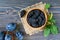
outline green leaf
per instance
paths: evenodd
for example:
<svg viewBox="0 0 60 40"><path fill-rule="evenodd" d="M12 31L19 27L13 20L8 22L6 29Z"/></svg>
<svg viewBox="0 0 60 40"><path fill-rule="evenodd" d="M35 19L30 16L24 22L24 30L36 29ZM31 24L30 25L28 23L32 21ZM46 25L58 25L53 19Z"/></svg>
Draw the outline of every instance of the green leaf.
<svg viewBox="0 0 60 40"><path fill-rule="evenodd" d="M51 23L56 23L56 20L52 18L53 19L49 20L47 21Z"/></svg>
<svg viewBox="0 0 60 40"><path fill-rule="evenodd" d="M50 8L50 4L49 3L45 5L46 10L47 9Z"/></svg>
<svg viewBox="0 0 60 40"><path fill-rule="evenodd" d="M51 20L52 23L56 23L56 20L54 19Z"/></svg>
<svg viewBox="0 0 60 40"><path fill-rule="evenodd" d="M49 15L49 17L48 22L53 23L57 22L56 21L53 17L53 13L51 12Z"/></svg>
<svg viewBox="0 0 60 40"><path fill-rule="evenodd" d="M50 21L53 17L53 15L52 11L49 15L49 19Z"/></svg>
<svg viewBox="0 0 60 40"><path fill-rule="evenodd" d="M50 29L52 34L58 34L58 29L56 25L55 27L54 23L52 26L51 24L51 29Z"/></svg>
<svg viewBox="0 0 60 40"><path fill-rule="evenodd" d="M50 29L46 27L44 30L44 36L47 37L50 33Z"/></svg>

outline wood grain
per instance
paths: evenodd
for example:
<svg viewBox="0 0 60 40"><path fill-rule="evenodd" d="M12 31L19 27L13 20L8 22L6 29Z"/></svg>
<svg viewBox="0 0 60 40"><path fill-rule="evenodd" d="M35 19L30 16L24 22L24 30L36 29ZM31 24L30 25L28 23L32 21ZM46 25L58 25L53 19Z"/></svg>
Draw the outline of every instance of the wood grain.
<svg viewBox="0 0 60 40"><path fill-rule="evenodd" d="M44 2L49 3L53 6L48 10L51 12L53 12L54 16L54 17L56 20L56 25L58 26L59 32L60 32L60 0L0 0L0 32L2 30L6 30L5 27L8 23L13 22L21 22L19 19L19 17L17 13L16 12L23 8L24 8L33 4L37 3L41 1ZM53 34L49 35L46 39L43 35L43 32L40 32L31 36L27 35L24 35L24 40L60 40L60 33L59 34L55 35L51 35ZM24 31L24 30L22 26L19 26L22 28L20 29L23 33Z"/></svg>

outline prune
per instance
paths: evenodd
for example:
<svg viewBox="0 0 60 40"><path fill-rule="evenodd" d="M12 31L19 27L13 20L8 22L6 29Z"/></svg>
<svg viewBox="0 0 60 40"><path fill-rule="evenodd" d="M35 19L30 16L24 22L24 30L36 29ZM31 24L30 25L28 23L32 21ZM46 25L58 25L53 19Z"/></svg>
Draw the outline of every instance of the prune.
<svg viewBox="0 0 60 40"><path fill-rule="evenodd" d="M29 14L27 15L29 15L28 18L32 17L33 18L34 13L32 12Z"/></svg>
<svg viewBox="0 0 60 40"><path fill-rule="evenodd" d="M17 40L23 40L23 36L21 32L17 32L15 33L17 38L19 39Z"/></svg>
<svg viewBox="0 0 60 40"><path fill-rule="evenodd" d="M40 12L41 11L35 10L34 12L36 16L39 16Z"/></svg>
<svg viewBox="0 0 60 40"><path fill-rule="evenodd" d="M45 16L42 16L45 14L41 13L40 15L42 18L43 21L45 18Z"/></svg>
<svg viewBox="0 0 60 40"><path fill-rule="evenodd" d="M44 21L43 19L41 24L44 25L45 22L45 18Z"/></svg>
<svg viewBox="0 0 60 40"><path fill-rule="evenodd" d="M38 20L42 20L41 16L37 16L39 17L37 18Z"/></svg>
<svg viewBox="0 0 60 40"><path fill-rule="evenodd" d="M38 25L41 26L42 20L42 18L40 17L38 17L39 21L38 19Z"/></svg>
<svg viewBox="0 0 60 40"><path fill-rule="evenodd" d="M22 18L26 13L26 12L27 11L23 10L19 13L22 13L20 14Z"/></svg>
<svg viewBox="0 0 60 40"><path fill-rule="evenodd" d="M16 26L16 23L9 23L9 25L8 23L6 27L7 31L11 31L15 30Z"/></svg>
<svg viewBox="0 0 60 40"><path fill-rule="evenodd" d="M31 25L34 27L38 27L38 24L35 23Z"/></svg>
<svg viewBox="0 0 60 40"><path fill-rule="evenodd" d="M35 19L31 18L30 17L29 21L34 22L35 22Z"/></svg>
<svg viewBox="0 0 60 40"><path fill-rule="evenodd" d="M32 18L36 18L36 15L33 15Z"/></svg>
<svg viewBox="0 0 60 40"><path fill-rule="evenodd" d="M10 34L6 34L5 36L5 40L12 40L12 36Z"/></svg>
<svg viewBox="0 0 60 40"><path fill-rule="evenodd" d="M45 20L45 16L44 13L40 10L36 9L31 11L30 11L27 16L27 21L30 26L36 28L40 27L44 24L46 19Z"/></svg>

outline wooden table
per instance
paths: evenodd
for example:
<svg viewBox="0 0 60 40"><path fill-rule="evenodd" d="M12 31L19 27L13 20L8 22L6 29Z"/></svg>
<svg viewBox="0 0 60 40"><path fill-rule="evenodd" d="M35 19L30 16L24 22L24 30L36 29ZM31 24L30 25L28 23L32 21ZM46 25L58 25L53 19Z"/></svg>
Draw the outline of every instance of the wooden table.
<svg viewBox="0 0 60 40"><path fill-rule="evenodd" d="M11 22L21 22L17 13L20 9L24 8L33 4L40 2L41 0L0 0L0 31L3 30L1 31L6 30L5 28L6 24L10 23ZM60 0L44 0L46 1L43 0L41 1L44 2L49 3L53 6L48 10L51 12L53 12L54 16L54 17L56 20L56 25L58 26L59 32L60 32L60 27L59 29L60 25ZM45 38L43 35L43 32L40 32L31 36L27 35L24 35L24 40L60 40L60 33L59 34L55 35L50 34L49 36ZM23 33L24 31L24 29L21 25L20 27L21 27L20 29Z"/></svg>

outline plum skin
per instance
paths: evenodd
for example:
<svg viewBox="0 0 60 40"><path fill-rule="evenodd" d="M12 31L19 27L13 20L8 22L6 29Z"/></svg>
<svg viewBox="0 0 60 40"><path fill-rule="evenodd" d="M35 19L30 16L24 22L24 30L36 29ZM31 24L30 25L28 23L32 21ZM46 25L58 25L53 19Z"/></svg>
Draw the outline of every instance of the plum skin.
<svg viewBox="0 0 60 40"><path fill-rule="evenodd" d="M5 40L12 40L12 36L10 34L6 34L5 36Z"/></svg>
<svg viewBox="0 0 60 40"><path fill-rule="evenodd" d="M6 30L9 31L14 31L16 28L16 23L9 23L8 25L7 23Z"/></svg>
<svg viewBox="0 0 60 40"><path fill-rule="evenodd" d="M18 39L19 40L23 40L23 36L21 32L16 32L15 34Z"/></svg>

